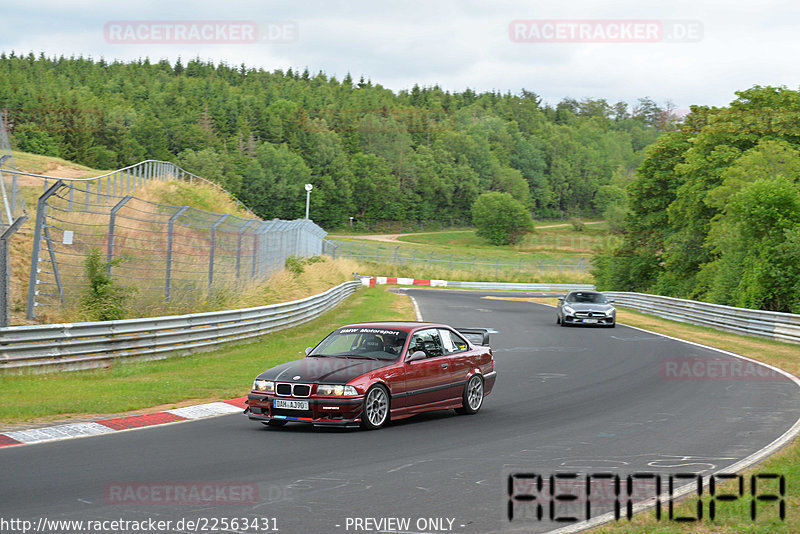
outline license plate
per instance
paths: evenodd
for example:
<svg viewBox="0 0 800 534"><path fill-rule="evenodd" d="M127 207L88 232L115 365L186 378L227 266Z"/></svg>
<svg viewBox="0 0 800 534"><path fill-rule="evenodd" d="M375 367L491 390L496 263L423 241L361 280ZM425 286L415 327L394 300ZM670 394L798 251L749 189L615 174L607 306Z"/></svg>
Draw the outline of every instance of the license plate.
<svg viewBox="0 0 800 534"><path fill-rule="evenodd" d="M278 399L273 400L273 408L279 408L297 410L308 410L309 406L308 401L286 400Z"/></svg>
<svg viewBox="0 0 800 534"><path fill-rule="evenodd" d="M583 321L581 322L588 324L596 324L597 322L597 320L595 319L583 319Z"/></svg>

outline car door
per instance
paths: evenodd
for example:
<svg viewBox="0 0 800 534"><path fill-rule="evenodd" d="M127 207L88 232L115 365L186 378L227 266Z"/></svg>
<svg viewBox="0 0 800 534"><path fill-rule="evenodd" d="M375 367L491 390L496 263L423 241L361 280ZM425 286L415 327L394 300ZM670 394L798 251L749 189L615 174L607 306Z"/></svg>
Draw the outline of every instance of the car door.
<svg viewBox="0 0 800 534"><path fill-rule="evenodd" d="M450 399L458 399L462 397L468 374L470 370L470 361L474 353L469 350L469 345L459 334L448 329L440 329L439 332L448 366L448 378L450 386L446 391L446 397Z"/></svg>
<svg viewBox="0 0 800 534"><path fill-rule="evenodd" d="M404 365L405 375L405 389L403 407L420 407L427 406L441 402L448 398L448 387L451 377L450 361L443 349L440 333L437 329L431 328L417 331L413 334L408 346L406 360L414 353L421 350L427 354L425 359L410 362L406 361Z"/></svg>

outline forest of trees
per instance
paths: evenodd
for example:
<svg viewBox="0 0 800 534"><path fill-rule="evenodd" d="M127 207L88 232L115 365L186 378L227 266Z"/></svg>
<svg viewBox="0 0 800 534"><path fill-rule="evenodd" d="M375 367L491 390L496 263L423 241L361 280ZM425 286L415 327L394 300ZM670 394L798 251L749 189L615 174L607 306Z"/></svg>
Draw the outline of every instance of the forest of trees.
<svg viewBox="0 0 800 534"><path fill-rule="evenodd" d="M101 169L115 169L146 159L166 159L224 186L263 218L300 218L304 212L304 183L312 183L311 217L328 230L343 226L353 216L358 225L372 226L381 221L395 221L409 226L431 221L445 225L470 223L472 204L482 192L507 192L539 218L603 214L622 225L627 186L644 156L644 149L664 132L676 129L671 113L648 98L641 98L631 107L623 102L611 104L601 99L565 99L555 106L544 105L535 93L447 92L436 86L394 92L363 78L356 83L349 75L340 80L322 73L239 68L196 60L152 63L146 59L127 63L90 59L0 54L0 105L15 149L60 157Z"/></svg>
<svg viewBox="0 0 800 534"><path fill-rule="evenodd" d="M737 93L738 98L726 108L693 107L679 131L664 134L650 148L629 189L629 212L622 223L622 245L595 258L597 285L602 289L649 292L750 308L800 313L800 92L783 88L757 86Z"/></svg>

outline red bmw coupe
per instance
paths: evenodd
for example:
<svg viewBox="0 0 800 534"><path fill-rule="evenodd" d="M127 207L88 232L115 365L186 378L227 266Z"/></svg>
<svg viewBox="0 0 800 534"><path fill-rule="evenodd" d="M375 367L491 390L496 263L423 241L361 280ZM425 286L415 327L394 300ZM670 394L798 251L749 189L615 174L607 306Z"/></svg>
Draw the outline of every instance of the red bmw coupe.
<svg viewBox="0 0 800 534"><path fill-rule="evenodd" d="M363 427L369 429L381 428L387 421L400 419L427 411L453 409L462 414L474 414L481 408L485 396L492 391L496 375L487 329L463 328L456 329L442 324L407 322L382 322L346 325L335 330L315 347L306 349L306 357L271 368L257 376L248 397L248 407L245 411L249 418L270 426L282 426L289 422L309 423L319 426Z"/></svg>

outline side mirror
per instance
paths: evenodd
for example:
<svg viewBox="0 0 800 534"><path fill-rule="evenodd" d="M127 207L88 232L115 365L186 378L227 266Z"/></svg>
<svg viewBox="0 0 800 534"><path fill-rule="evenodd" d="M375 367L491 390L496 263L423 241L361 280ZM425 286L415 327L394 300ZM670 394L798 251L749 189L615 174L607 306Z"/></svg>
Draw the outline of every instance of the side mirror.
<svg viewBox="0 0 800 534"><path fill-rule="evenodd" d="M611 303L615 302L615 299L611 298L609 298L607 299L609 303Z"/></svg>
<svg viewBox="0 0 800 534"><path fill-rule="evenodd" d="M562 302L564 299L564 297L559 297L558 300L560 302Z"/></svg>
<svg viewBox="0 0 800 534"><path fill-rule="evenodd" d="M310 354L313 349L313 347L307 347L304 351L305 355L308 356Z"/></svg>
<svg viewBox="0 0 800 534"><path fill-rule="evenodd" d="M410 357L408 358L407 363L411 363L412 362L422 360L427 358L426 352L422 351L417 351L413 353L412 353Z"/></svg>

